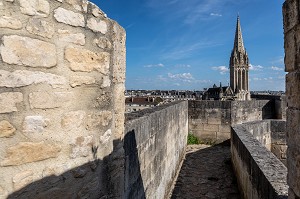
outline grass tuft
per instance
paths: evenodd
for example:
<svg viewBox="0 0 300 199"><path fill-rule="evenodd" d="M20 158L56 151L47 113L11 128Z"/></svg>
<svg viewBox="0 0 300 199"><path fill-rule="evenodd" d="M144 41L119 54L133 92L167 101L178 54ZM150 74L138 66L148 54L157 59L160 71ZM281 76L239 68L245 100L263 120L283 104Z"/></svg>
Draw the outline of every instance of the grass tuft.
<svg viewBox="0 0 300 199"><path fill-rule="evenodd" d="M214 146L216 144L216 140L212 141L213 140L205 140L207 141L201 140L197 137L190 133L188 135L187 144L189 145L193 145L202 144Z"/></svg>
<svg viewBox="0 0 300 199"><path fill-rule="evenodd" d="M188 135L187 144L190 145L196 144L200 144L200 142L198 138L192 134L189 133Z"/></svg>

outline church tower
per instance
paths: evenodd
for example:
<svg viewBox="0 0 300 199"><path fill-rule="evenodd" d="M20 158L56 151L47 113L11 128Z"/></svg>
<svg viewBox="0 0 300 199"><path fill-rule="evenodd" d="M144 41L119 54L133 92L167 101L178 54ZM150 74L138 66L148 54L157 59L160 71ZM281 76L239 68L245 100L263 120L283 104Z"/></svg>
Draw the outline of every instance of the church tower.
<svg viewBox="0 0 300 199"><path fill-rule="evenodd" d="M242 33L241 28L239 16L238 15L237 19L235 36L233 49L231 53L230 62L230 86L234 93L237 100L250 100L249 81L248 75L249 71L249 62L247 53L243 43Z"/></svg>

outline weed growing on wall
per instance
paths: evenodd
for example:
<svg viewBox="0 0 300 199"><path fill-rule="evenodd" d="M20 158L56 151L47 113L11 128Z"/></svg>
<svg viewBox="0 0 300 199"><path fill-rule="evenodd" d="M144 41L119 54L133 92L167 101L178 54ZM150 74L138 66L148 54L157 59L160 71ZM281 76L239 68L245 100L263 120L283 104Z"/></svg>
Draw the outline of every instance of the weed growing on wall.
<svg viewBox="0 0 300 199"><path fill-rule="evenodd" d="M190 145L196 144L200 144L200 142L198 138L192 134L189 133L188 135L187 144Z"/></svg>
<svg viewBox="0 0 300 199"><path fill-rule="evenodd" d="M199 144L203 144L212 146L216 144L216 141L208 140L205 141L200 139L193 135L194 134L189 133L188 135L187 144L190 145Z"/></svg>

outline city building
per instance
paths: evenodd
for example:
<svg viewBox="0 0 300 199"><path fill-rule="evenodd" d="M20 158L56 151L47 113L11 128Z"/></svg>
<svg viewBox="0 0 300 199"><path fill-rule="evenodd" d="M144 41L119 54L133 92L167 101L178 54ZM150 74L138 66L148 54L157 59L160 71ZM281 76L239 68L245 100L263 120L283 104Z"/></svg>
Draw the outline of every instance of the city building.
<svg viewBox="0 0 300 199"><path fill-rule="evenodd" d="M229 100L234 100L234 96L235 98L233 91L230 86L225 86L224 88L220 82L220 86L219 87L214 84L213 87L208 89L205 93L203 97L204 100L222 100L220 101Z"/></svg>

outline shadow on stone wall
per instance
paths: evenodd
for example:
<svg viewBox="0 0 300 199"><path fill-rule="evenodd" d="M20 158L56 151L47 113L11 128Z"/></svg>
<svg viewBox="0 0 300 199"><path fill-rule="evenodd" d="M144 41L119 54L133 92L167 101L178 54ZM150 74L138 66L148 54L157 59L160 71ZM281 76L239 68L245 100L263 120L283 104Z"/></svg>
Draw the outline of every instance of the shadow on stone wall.
<svg viewBox="0 0 300 199"><path fill-rule="evenodd" d="M127 132L125 136L124 142L125 158L125 198L137 198L141 199L146 198L145 193L143 181L141 174L140 165L137 146L135 130L130 130L132 131Z"/></svg>
<svg viewBox="0 0 300 199"><path fill-rule="evenodd" d="M265 119L276 119L275 101L276 100L271 100L265 104L262 108L262 117L263 121Z"/></svg>
<svg viewBox="0 0 300 199"><path fill-rule="evenodd" d="M65 199L72 198L89 198L94 199L119 198L124 198L124 186L128 180L123 177L126 172L130 175L134 174L137 178L136 183L130 185L130 194L136 193L138 189L139 195L145 195L143 184L140 172L135 136L134 132L130 132L125 136L125 140L114 140L113 144L114 146L113 152L109 155L102 159L98 159L97 154L98 147L91 147L91 151L94 160L65 172L60 175L50 175L32 183L9 195L8 199L18 198L35 199L46 199L61 198ZM125 165L124 153L126 156L128 165Z"/></svg>

